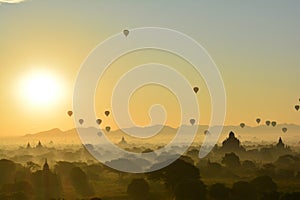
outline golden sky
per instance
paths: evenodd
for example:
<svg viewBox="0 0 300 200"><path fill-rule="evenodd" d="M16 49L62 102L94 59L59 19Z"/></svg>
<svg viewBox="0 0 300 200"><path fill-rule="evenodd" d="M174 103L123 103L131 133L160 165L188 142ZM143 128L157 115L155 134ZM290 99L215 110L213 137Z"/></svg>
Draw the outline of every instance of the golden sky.
<svg viewBox="0 0 300 200"><path fill-rule="evenodd" d="M95 46L109 37L126 29L153 26L175 29L189 35L205 47L217 65L223 78L227 95L227 109L226 124L238 125L241 121L254 126L256 117L266 120L275 120L279 123L299 123L300 115L294 109L295 104L299 104L300 92L300 60L299 55L300 49L299 2L291 1L287 3L279 1L270 1L246 3L231 1L225 3L182 1L149 2L133 1L84 1L33 0L17 3L0 3L0 111L0 136L21 135L56 128L66 130L74 127L73 120L65 113L72 108L72 95L77 74L84 60ZM134 66L149 62L160 62L171 66L186 76L192 85L198 85L200 90L197 96L200 105L201 117L200 124L208 124L210 116L210 107L209 94L203 81L185 61L173 55L153 50L136 52L116 61L106 73L103 80L107 95L120 75ZM166 124L177 127L179 120L179 112L178 103L175 98L168 90L155 86L140 88L133 96L129 108L135 121L142 126L150 122L146 112L153 103L162 103L170 114ZM41 106L35 101L38 95L30 97L26 89L34 74L41 74L44 81L48 75L56 86L55 98ZM110 96L98 93L95 98L97 113L101 118L105 109L109 108Z"/></svg>

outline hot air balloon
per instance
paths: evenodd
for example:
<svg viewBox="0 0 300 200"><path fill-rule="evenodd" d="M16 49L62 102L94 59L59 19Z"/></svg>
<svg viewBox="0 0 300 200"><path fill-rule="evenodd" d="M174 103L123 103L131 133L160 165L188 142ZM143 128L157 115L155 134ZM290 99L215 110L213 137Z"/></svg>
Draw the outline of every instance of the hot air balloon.
<svg viewBox="0 0 300 200"><path fill-rule="evenodd" d="M199 90L199 88L198 87L194 87L193 89L196 94Z"/></svg>
<svg viewBox="0 0 300 200"><path fill-rule="evenodd" d="M299 105L295 105L295 109L298 111L300 107Z"/></svg>
<svg viewBox="0 0 300 200"><path fill-rule="evenodd" d="M102 120L101 119L97 119L96 122L99 126L102 122Z"/></svg>
<svg viewBox="0 0 300 200"><path fill-rule="evenodd" d="M72 111L68 111L67 113L70 117L74 114L73 113Z"/></svg>
<svg viewBox="0 0 300 200"><path fill-rule="evenodd" d="M271 122L269 121L267 121L265 122L267 126L269 126Z"/></svg>
<svg viewBox="0 0 300 200"><path fill-rule="evenodd" d="M123 30L123 34L127 37L129 34L129 30Z"/></svg>
<svg viewBox="0 0 300 200"><path fill-rule="evenodd" d="M277 123L275 122L277 121L272 121L271 124L274 128L275 127Z"/></svg>
<svg viewBox="0 0 300 200"><path fill-rule="evenodd" d="M195 119L190 119L191 126L192 125L196 124L195 123Z"/></svg>
<svg viewBox="0 0 300 200"><path fill-rule="evenodd" d="M81 125L85 122L84 121L83 119L79 119L80 126Z"/></svg>
<svg viewBox="0 0 300 200"><path fill-rule="evenodd" d="M104 129L108 132L110 132L111 128L111 127L108 126Z"/></svg>
<svg viewBox="0 0 300 200"><path fill-rule="evenodd" d="M206 130L204 132L205 135L209 134L209 132L210 131Z"/></svg>
<svg viewBox="0 0 300 200"><path fill-rule="evenodd" d="M257 124L260 124L261 120L262 119L258 118L256 120Z"/></svg>
<svg viewBox="0 0 300 200"><path fill-rule="evenodd" d="M108 116L109 116L110 112L109 111L105 111L105 115Z"/></svg>
<svg viewBox="0 0 300 200"><path fill-rule="evenodd" d="M245 123L241 123L240 126L242 128L246 127L245 126Z"/></svg>
<svg viewBox="0 0 300 200"><path fill-rule="evenodd" d="M98 132L97 134L100 138L102 136L102 132Z"/></svg>
<svg viewBox="0 0 300 200"><path fill-rule="evenodd" d="M281 129L283 130L282 131L285 133L287 132L287 128L285 127Z"/></svg>

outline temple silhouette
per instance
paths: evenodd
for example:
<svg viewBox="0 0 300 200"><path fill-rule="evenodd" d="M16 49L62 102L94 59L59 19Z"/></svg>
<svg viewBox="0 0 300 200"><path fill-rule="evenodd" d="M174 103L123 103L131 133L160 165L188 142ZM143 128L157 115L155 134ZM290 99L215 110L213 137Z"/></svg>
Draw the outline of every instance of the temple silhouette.
<svg viewBox="0 0 300 200"><path fill-rule="evenodd" d="M226 139L222 142L222 146L221 147L215 146L213 151L216 153L222 153L220 154L228 153L232 153L232 152L242 157L243 158L248 158L261 160L268 161L272 161L279 156L291 153L291 151L290 147L286 145L281 137L279 137L279 139L277 143L272 145L267 145L263 147L255 149L247 149L242 145L241 144L240 140L236 137L234 132L231 131Z"/></svg>
<svg viewBox="0 0 300 200"><path fill-rule="evenodd" d="M229 134L229 137L225 139L222 143L222 147L220 149L221 151L230 152L234 152L245 151L245 148L241 146L239 139L235 137L234 131L233 133L232 130Z"/></svg>
<svg viewBox="0 0 300 200"><path fill-rule="evenodd" d="M290 147L287 145L285 145L281 137L280 136L277 145L276 143L276 148L277 152L286 153L290 153L291 151Z"/></svg>
<svg viewBox="0 0 300 200"><path fill-rule="evenodd" d="M127 143L127 142L123 136L121 140L119 143L119 145L126 145Z"/></svg>
<svg viewBox="0 0 300 200"><path fill-rule="evenodd" d="M43 148L43 146L41 142L42 141L39 141L35 148L40 149L38 148ZM29 142L28 142L26 146L26 149L32 149L33 148Z"/></svg>
<svg viewBox="0 0 300 200"><path fill-rule="evenodd" d="M61 185L58 176L50 170L49 164L48 163L46 158L42 170L38 170L32 174L32 181L33 185L36 189L36 197L39 199L56 199L60 197L61 193Z"/></svg>

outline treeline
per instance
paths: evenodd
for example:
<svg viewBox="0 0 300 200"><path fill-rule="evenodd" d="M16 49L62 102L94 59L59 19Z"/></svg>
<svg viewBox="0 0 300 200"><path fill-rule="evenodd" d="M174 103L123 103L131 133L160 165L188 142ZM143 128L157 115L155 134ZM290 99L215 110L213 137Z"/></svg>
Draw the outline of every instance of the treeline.
<svg viewBox="0 0 300 200"><path fill-rule="evenodd" d="M213 162L209 160L196 162L189 156L183 156L170 165L160 170L144 174L131 174L119 172L98 163L71 162L59 161L50 169L46 161L43 166L29 161L24 165L19 164L7 159L0 160L0 199L20 199L24 200L29 199L100 199L113 199L152 200L166 199L185 200L206 200L289 200L300 199L299 187L296 186L295 191L290 192L281 190L279 182L281 178L288 181L293 180L295 184L300 183L299 174L295 173L298 168L299 160L297 156L287 155L279 157L276 162L264 164L260 166L256 163L248 160L240 161L239 157L233 153L226 153L222 159L221 163ZM209 183L206 181L209 177L212 180L226 180L226 178L230 178L235 181L231 184L214 181ZM282 170L290 171L283 173Z"/></svg>

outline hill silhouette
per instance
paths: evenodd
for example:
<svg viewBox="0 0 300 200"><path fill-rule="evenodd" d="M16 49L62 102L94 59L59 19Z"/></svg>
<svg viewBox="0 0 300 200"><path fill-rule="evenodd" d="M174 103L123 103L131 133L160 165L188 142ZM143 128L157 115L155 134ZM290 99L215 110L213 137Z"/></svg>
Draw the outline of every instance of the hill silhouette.
<svg viewBox="0 0 300 200"><path fill-rule="evenodd" d="M277 142L278 138L281 137L290 145L298 146L300 141L298 137L298 132L300 132L300 126L293 124L279 124L275 127L263 125L251 127L246 125L243 129L239 126L224 126L219 141L220 144L227 136L230 131L234 131L242 143L273 143ZM112 141L118 144L123 136L130 143L137 143L141 142L146 143L168 143L175 136L177 129L169 126L155 125L156 126L144 127L133 127L124 129L124 131L120 130L111 130L109 133L104 130L101 131ZM76 129L72 129L64 131L56 128L50 130L33 134L27 134L21 137L23 140L36 141L41 140L52 141L60 143L64 143L69 141L81 143L80 138ZM84 137L89 137L92 143L98 140L97 134L100 130L93 127L84 128L83 127L78 129L83 131L85 133ZM208 129L208 125L199 125L195 141L201 143L205 136L206 130ZM156 130L160 130L160 132L152 138L139 139L126 134L126 133L138 133L142 136L146 136L156 131ZM185 125L181 127L184 130L185 134L189 134L189 130L190 126ZM286 133L282 132L282 127L286 127L288 131ZM184 136L182 140L184 143Z"/></svg>

